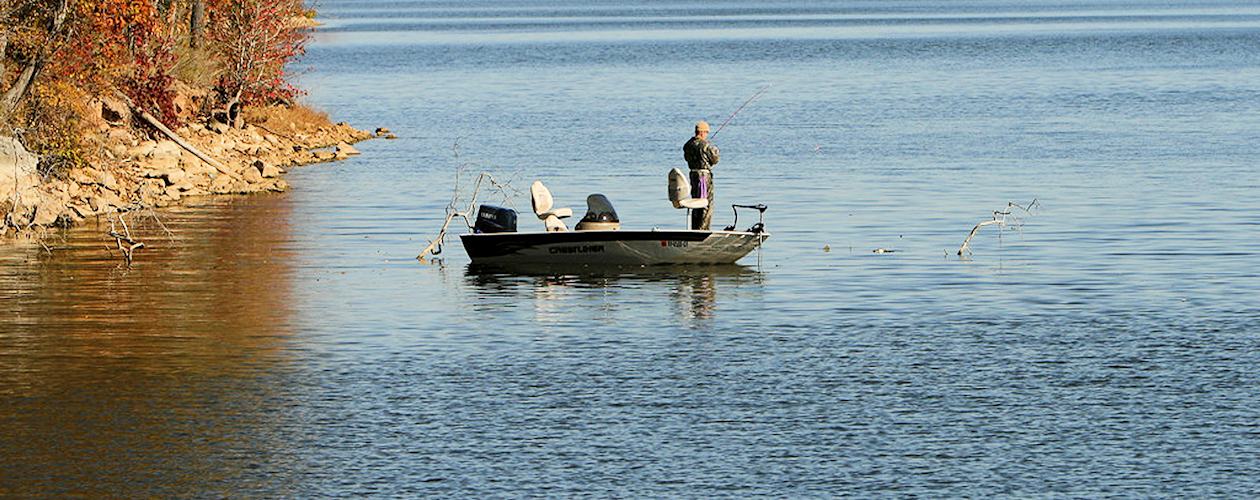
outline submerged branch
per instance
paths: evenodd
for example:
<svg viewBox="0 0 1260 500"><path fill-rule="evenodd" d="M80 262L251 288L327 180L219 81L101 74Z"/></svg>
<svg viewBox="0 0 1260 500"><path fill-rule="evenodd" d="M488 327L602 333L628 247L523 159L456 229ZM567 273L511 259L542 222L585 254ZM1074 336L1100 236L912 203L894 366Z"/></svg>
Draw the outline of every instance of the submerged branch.
<svg viewBox="0 0 1260 500"><path fill-rule="evenodd" d="M133 259L134 251L145 247L144 243L136 241L132 236L123 216L119 215L117 219L121 224L123 228L123 233L118 233L112 221L110 230L107 235L114 238L118 249L123 255L126 266L130 269Z"/></svg>
<svg viewBox="0 0 1260 500"><path fill-rule="evenodd" d="M961 256L965 253L970 253L970 242L982 227L990 225L997 225L999 229L1004 229L1008 227L1018 227L1022 226L1022 220L1016 215L1014 215L1012 208L1017 208L1026 214L1031 215L1033 210L1039 206L1038 200L1034 198L1026 207L1013 202L1008 203L1004 210L996 210L992 212L992 219L982 221L976 224L970 232L958 250L957 255Z"/></svg>
<svg viewBox="0 0 1260 500"><path fill-rule="evenodd" d="M475 215L474 211L478 196L484 182L492 186L507 198L508 193L516 192L509 184L497 182L489 172L483 172L478 176L468 200L468 208L460 211L459 186L459 174L461 170L457 170L455 192L445 211L447 215L436 237L422 251L416 258L424 262L426 255L434 256L439 255L450 223L457 217L462 217L470 230L474 227L473 219Z"/></svg>
<svg viewBox="0 0 1260 500"><path fill-rule="evenodd" d="M445 219L435 238L420 252L416 259L424 262L427 256L435 256L441 254L447 231L452 220L462 216L468 229L473 230L476 215L475 210L478 196L485 182L492 187L502 196L506 205L511 206L510 195L518 195L522 192L512 187L510 180L502 182L498 181L489 172L483 171L478 175L469 196L466 209L461 210L462 201L461 196L462 192L461 181L464 173L470 165L465 163L460 163L461 151L458 137L452 145L452 154L457 164L455 174L454 185L451 198L444 210L446 214ZM510 178L515 178L516 174L511 174Z"/></svg>

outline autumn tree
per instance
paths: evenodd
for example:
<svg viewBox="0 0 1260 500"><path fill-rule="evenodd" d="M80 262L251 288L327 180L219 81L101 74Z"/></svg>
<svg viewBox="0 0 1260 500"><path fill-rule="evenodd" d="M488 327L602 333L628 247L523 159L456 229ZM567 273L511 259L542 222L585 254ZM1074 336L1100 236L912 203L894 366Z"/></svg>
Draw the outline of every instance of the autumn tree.
<svg viewBox="0 0 1260 500"><path fill-rule="evenodd" d="M44 155L75 154L76 142L83 134L79 122L87 125L93 99L123 94L132 104L173 128L178 125L173 105L176 70L188 82L214 82L214 89L232 124L239 127L239 106L288 102L299 92L287 82L285 65L303 53L308 34L302 19L305 13L302 0L0 0L0 124L12 126L9 132L20 135L25 145Z"/></svg>
<svg viewBox="0 0 1260 500"><path fill-rule="evenodd" d="M107 94L115 90L123 92L139 107L153 114L168 124L174 124L173 98L171 69L175 63L176 28L161 12L162 3L145 0L95 0L88 31L78 38L75 50L65 58L65 69L83 85L96 93Z"/></svg>
<svg viewBox="0 0 1260 500"><path fill-rule="evenodd" d="M4 0L0 12L0 76L3 76L3 61L11 58L21 66L21 70L0 96L0 122L7 121L58 50L65 44L71 32L71 12L76 3L71 0Z"/></svg>
<svg viewBox="0 0 1260 500"><path fill-rule="evenodd" d="M0 0L0 122L30 150L42 156L48 172L87 161L91 153L83 148L86 127L91 121L93 99L121 92L138 106L170 124L174 124L172 78L170 74L175 61L175 32L171 20L163 18L158 4L151 0Z"/></svg>
<svg viewBox="0 0 1260 500"><path fill-rule="evenodd" d="M222 65L222 72L216 85L231 124L238 127L242 125L238 119L240 105L261 104L290 100L299 92L286 81L285 65L304 53L307 30L294 21L304 14L301 0L208 0L209 22L208 38Z"/></svg>

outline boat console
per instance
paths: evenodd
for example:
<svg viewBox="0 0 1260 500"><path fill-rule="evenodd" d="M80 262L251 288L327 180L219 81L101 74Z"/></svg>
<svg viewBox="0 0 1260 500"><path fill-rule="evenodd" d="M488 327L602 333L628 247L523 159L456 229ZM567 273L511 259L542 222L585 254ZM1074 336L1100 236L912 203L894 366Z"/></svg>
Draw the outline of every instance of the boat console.
<svg viewBox="0 0 1260 500"><path fill-rule="evenodd" d="M620 229L620 224L618 216L611 203L605 195L601 194L590 194L587 199L587 205L588 209L585 215L574 228L578 231L597 230L616 230Z"/></svg>

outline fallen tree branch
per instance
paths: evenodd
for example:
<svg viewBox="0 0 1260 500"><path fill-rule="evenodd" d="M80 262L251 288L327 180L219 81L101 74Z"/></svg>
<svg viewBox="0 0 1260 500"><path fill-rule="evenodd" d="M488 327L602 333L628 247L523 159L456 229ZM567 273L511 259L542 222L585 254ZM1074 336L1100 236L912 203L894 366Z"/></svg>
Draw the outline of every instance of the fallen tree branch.
<svg viewBox="0 0 1260 500"><path fill-rule="evenodd" d="M994 220L983 221L975 225L966 238L958 250L957 255L963 255L964 251L970 253L969 243L981 228L988 225L999 224L999 225L1003 223L995 218Z"/></svg>
<svg viewBox="0 0 1260 500"><path fill-rule="evenodd" d="M241 177L227 168L219 162L193 146L180 136L168 128L157 119L143 109L135 105L133 101L128 97L120 92L116 92L116 96L125 102L133 111L145 121L165 135L179 146L213 167L221 173L235 180L240 180Z"/></svg>
<svg viewBox="0 0 1260 500"><path fill-rule="evenodd" d="M154 210L149 206L148 212L150 216L158 225L165 233L172 243L175 241L175 236L172 231L167 228L167 227L162 221Z"/></svg>
<svg viewBox="0 0 1260 500"><path fill-rule="evenodd" d="M509 185L496 181L490 173L484 171L478 176L468 201L468 208L462 212L459 208L460 201L458 184L460 170L457 170L455 194L446 208L446 217L436 237L422 251L416 258L423 262L426 255L435 256L441 253L447 230L451 221L458 217L462 217L468 229L472 229L474 225L473 220L476 216L474 210L483 182L487 182L507 198L507 193L514 192L513 188Z"/></svg>
<svg viewBox="0 0 1260 500"><path fill-rule="evenodd" d="M117 246L124 258L127 267L131 267L134 251L145 247L144 243L134 240L125 221L120 214L117 218L122 225L124 233L118 233L112 221L111 222L111 228L108 235L114 238ZM127 242L125 247L123 242Z"/></svg>
<svg viewBox="0 0 1260 500"><path fill-rule="evenodd" d="M449 212L438 233L434 240L431 240L428 246L423 249L417 257L417 260L425 261L425 255L435 256L440 255L442 251L442 246L448 226L454 218L463 214L455 212Z"/></svg>

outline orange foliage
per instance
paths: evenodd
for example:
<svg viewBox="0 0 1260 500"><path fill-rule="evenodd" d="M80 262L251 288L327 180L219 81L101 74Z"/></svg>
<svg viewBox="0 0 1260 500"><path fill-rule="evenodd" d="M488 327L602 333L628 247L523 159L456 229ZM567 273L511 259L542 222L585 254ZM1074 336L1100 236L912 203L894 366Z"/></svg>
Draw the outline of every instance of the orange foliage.
<svg viewBox="0 0 1260 500"><path fill-rule="evenodd" d="M7 59L19 64L27 64L41 55L47 59L39 79L45 84L64 83L73 85L93 94L107 94L118 88L155 115L169 121L172 117L169 69L174 63L174 37L152 2L144 0L6 0L12 2L10 15L0 19L13 34ZM58 32L49 32L50 17L62 4L68 7L69 14Z"/></svg>
<svg viewBox="0 0 1260 500"><path fill-rule="evenodd" d="M68 77L79 83L98 88L115 82L127 73L132 61L132 50L145 45L157 29L157 14L151 3L146 1L118 0L80 0L77 15L82 24L75 32L75 38L59 61L60 76Z"/></svg>
<svg viewBox="0 0 1260 500"><path fill-rule="evenodd" d="M120 90L137 104L169 125L178 125L173 110L173 69L177 65L177 49L188 33L187 15L193 10L188 0L172 0L162 12L153 0L0 0L0 61L0 94L14 86L15 76L25 68L37 67L32 86L70 85L82 91L81 95L106 96ZM260 104L288 101L299 92L288 83L285 65L303 53L308 32L292 22L295 17L306 14L302 0L206 0L208 51L193 53L197 57L211 56L212 60L203 66L206 82L217 74L216 90L225 103ZM32 107L48 100L26 99ZM48 116L44 113L26 113L21 116Z"/></svg>

